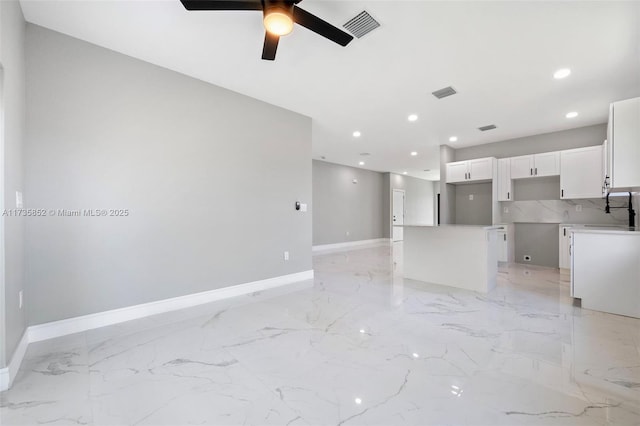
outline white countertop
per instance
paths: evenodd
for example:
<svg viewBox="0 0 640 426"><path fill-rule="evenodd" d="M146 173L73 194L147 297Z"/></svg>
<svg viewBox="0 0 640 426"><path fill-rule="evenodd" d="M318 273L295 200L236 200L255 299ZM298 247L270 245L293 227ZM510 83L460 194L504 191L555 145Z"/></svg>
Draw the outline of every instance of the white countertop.
<svg viewBox="0 0 640 426"><path fill-rule="evenodd" d="M504 229L504 225L487 225L489 226L481 225L468 225L454 224L436 225L414 224L406 224L400 226L407 227L416 227L429 228L452 229L474 229L491 230L495 230Z"/></svg>
<svg viewBox="0 0 640 426"><path fill-rule="evenodd" d="M640 236L640 228L620 227L600 227L590 226L588 227L579 227L571 228L569 232L578 233L587 233L610 234L614 234L633 235Z"/></svg>

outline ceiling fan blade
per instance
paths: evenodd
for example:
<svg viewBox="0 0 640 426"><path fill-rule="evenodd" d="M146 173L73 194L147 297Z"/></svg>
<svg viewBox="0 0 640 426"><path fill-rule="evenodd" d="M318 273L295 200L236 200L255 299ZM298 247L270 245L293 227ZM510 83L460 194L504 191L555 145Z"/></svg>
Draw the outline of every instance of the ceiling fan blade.
<svg viewBox="0 0 640 426"><path fill-rule="evenodd" d="M312 14L294 5L293 16L294 21L300 25L340 45L345 46L353 39L353 36L345 32L323 20Z"/></svg>
<svg viewBox="0 0 640 426"><path fill-rule="evenodd" d="M188 10L263 10L262 0L180 0L184 7Z"/></svg>
<svg viewBox="0 0 640 426"><path fill-rule="evenodd" d="M265 32L265 36L262 55L262 60L275 60L276 52L278 45L280 37L277 35L272 34L268 32Z"/></svg>

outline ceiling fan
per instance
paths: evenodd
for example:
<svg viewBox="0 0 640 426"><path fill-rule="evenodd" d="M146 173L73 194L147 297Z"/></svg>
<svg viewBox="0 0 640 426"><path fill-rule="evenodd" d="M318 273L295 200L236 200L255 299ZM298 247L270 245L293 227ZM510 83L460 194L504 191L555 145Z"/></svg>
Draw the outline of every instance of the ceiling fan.
<svg viewBox="0 0 640 426"><path fill-rule="evenodd" d="M263 21L266 31L262 55L262 60L274 60L280 37L291 33L294 22L342 46L346 46L354 37L314 15L296 6L301 0L180 0L184 7L188 10L254 10L263 12Z"/></svg>

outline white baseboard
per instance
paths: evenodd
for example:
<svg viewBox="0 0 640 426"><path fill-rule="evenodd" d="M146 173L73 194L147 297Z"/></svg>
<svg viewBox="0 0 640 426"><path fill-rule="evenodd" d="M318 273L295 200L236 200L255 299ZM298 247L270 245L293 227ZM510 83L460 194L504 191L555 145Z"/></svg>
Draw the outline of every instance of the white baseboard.
<svg viewBox="0 0 640 426"><path fill-rule="evenodd" d="M377 238L379 239L362 240L345 242L332 244L318 245L312 247L312 252L320 252L353 248L364 246L377 244L384 243L390 243L390 238Z"/></svg>
<svg viewBox="0 0 640 426"><path fill-rule="evenodd" d="M219 300L252 293L301 281L313 279L314 271L310 270L302 272L266 279L178 297L121 308L52 322L29 327L29 342L35 342L120 323L149 316L204 304Z"/></svg>
<svg viewBox="0 0 640 426"><path fill-rule="evenodd" d="M0 391L8 389L17 373L29 343L50 339L154 315L196 306L224 299L253 293L312 279L314 278L314 270L308 270L302 272L236 285L208 291L106 311L28 327L14 354L10 363L6 368L0 369Z"/></svg>
<svg viewBox="0 0 640 426"><path fill-rule="evenodd" d="M0 369L0 392L10 388L18 372L26 352L29 342L28 330L25 331L7 367Z"/></svg>

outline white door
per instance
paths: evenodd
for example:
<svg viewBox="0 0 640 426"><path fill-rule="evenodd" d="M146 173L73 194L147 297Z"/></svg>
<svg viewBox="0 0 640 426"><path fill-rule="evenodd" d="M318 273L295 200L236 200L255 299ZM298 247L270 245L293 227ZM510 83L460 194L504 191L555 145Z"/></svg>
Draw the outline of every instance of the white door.
<svg viewBox="0 0 640 426"><path fill-rule="evenodd" d="M393 204L392 208L393 216L393 241L403 241L403 229L401 225L404 225L404 202L405 194L403 190L393 189Z"/></svg>
<svg viewBox="0 0 640 426"><path fill-rule="evenodd" d="M511 178L516 179L532 177L533 175L533 155L527 155L525 156L513 157L510 159L511 163Z"/></svg>
<svg viewBox="0 0 640 426"><path fill-rule="evenodd" d="M547 152L549 153L535 154L534 157L534 176L556 176L560 174L560 152Z"/></svg>
<svg viewBox="0 0 640 426"><path fill-rule="evenodd" d="M463 182L467 179L468 165L467 161L462 161L460 162L446 163L446 182L449 183L459 182Z"/></svg>
<svg viewBox="0 0 640 426"><path fill-rule="evenodd" d="M492 179L493 175L493 158L479 158L481 159L468 160L469 165L468 168L469 171L468 180L488 180Z"/></svg>

